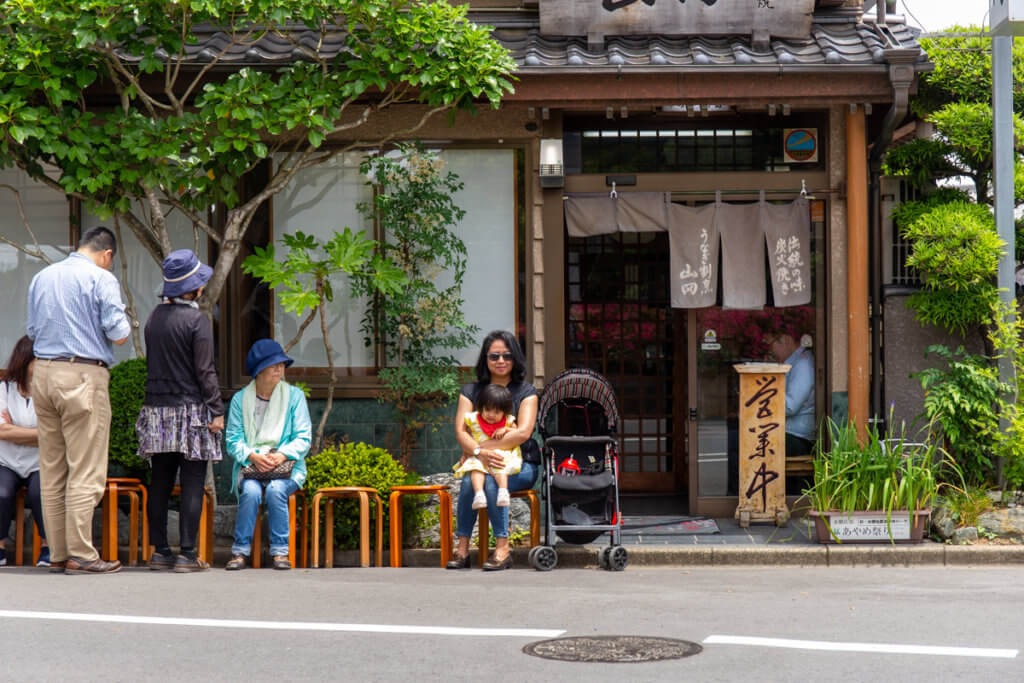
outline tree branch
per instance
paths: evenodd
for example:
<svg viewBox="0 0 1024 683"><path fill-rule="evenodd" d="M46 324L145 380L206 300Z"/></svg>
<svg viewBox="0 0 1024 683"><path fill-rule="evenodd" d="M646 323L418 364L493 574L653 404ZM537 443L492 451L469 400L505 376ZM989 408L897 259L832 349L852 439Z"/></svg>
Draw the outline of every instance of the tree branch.
<svg viewBox="0 0 1024 683"><path fill-rule="evenodd" d="M25 212L23 202L19 190L12 186L7 184L0 184L0 188L5 188L13 193L17 204L19 214L22 224L32 239L35 248L31 249L15 242L0 233L0 241L1 241L28 255L39 259L50 265L52 262L43 251L35 234L30 225Z"/></svg>
<svg viewBox="0 0 1024 683"><path fill-rule="evenodd" d="M286 353L290 351L301 339L305 330L311 323L315 317L319 309L314 307L300 325L296 334L283 348Z"/></svg>
<svg viewBox="0 0 1024 683"><path fill-rule="evenodd" d="M139 324L138 315L134 303L133 297L127 283L128 263L127 265L126 251L128 251L124 248L120 221L115 213L114 220L114 226L117 242L123 246L118 250L120 257L122 268L122 277L120 281L121 287L127 302L126 311L131 322L131 333L133 346L137 357L141 358L145 356L139 332Z"/></svg>

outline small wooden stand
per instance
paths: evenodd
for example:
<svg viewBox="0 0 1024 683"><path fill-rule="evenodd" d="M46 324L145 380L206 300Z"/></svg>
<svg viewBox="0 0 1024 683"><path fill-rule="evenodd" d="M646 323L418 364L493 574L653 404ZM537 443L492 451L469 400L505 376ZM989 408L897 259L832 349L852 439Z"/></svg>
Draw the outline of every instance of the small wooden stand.
<svg viewBox="0 0 1024 683"><path fill-rule="evenodd" d="M785 376L791 366L787 364L761 363L746 363L733 366L740 376L739 415L739 480L738 485L739 501L735 514L740 526L745 528L752 522L773 522L780 527L787 522L790 515L785 498Z"/></svg>

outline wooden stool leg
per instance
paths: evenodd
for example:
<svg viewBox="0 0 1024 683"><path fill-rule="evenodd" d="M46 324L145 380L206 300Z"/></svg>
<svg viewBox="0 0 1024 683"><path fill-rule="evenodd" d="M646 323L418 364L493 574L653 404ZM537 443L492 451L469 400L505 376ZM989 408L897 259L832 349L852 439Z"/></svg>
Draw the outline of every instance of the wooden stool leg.
<svg viewBox="0 0 1024 683"><path fill-rule="evenodd" d="M359 496L360 541L360 567L368 567L370 563L370 551L369 547L370 539L369 516L369 498L366 492L360 491Z"/></svg>
<svg viewBox="0 0 1024 683"><path fill-rule="evenodd" d="M289 561L292 567L296 567L296 533L295 524L297 520L296 507L297 503L296 496L294 493L288 498L289 530L289 548L288 555Z"/></svg>
<svg viewBox="0 0 1024 683"><path fill-rule="evenodd" d="M215 503L213 493L204 489L204 503L208 508L208 513L205 519L205 525L203 525L203 519L200 520L202 529L205 533L206 545L206 554L205 561L212 565L213 561L214 529L214 511Z"/></svg>
<svg viewBox="0 0 1024 683"><path fill-rule="evenodd" d="M530 507L531 521L530 531L531 547L539 546L540 542L540 521L539 498L532 490L528 498Z"/></svg>
<svg viewBox="0 0 1024 683"><path fill-rule="evenodd" d="M208 540L206 536L206 531L207 521L209 514L207 500L204 492L201 508L198 533L197 534L196 545L197 556L207 562L209 561L207 557L208 547Z"/></svg>
<svg viewBox="0 0 1024 683"><path fill-rule="evenodd" d="M308 518L309 510L309 506L304 496L300 507L302 516L301 521L301 541L302 545L301 552L301 567L306 568L309 566L308 561L308 549L309 541L308 537L309 531L309 522Z"/></svg>
<svg viewBox="0 0 1024 683"><path fill-rule="evenodd" d="M129 519L129 549L128 562L129 566L136 566L138 561L138 551L139 531L138 527L139 517L139 497L136 491L132 490L127 492L129 497L130 508Z"/></svg>
<svg viewBox="0 0 1024 683"><path fill-rule="evenodd" d="M489 520L486 508L482 508L479 512L478 517L478 566L482 568L485 561L488 555L489 543Z"/></svg>
<svg viewBox="0 0 1024 683"><path fill-rule="evenodd" d="M446 491L440 491L438 494L439 498L440 518L441 563L441 567L445 567L450 560L452 555L452 532L451 525L452 521L451 502L451 495Z"/></svg>
<svg viewBox="0 0 1024 683"><path fill-rule="evenodd" d="M335 500L329 500L325 512L325 566L329 568L333 568L334 533L334 512Z"/></svg>
<svg viewBox="0 0 1024 683"><path fill-rule="evenodd" d="M151 558L152 551L149 542L148 513L148 493L145 486L140 486L141 491L142 543L142 559L143 563L148 563Z"/></svg>
<svg viewBox="0 0 1024 683"><path fill-rule="evenodd" d="M262 525L261 508L258 508L255 527L253 533L251 545L251 557L252 567L257 569L261 567L261 560L262 554L261 543Z"/></svg>
<svg viewBox="0 0 1024 683"><path fill-rule="evenodd" d="M398 568L402 566L402 507L401 500L403 493L399 491L394 491L390 494L389 503L389 511L390 515L389 528L389 538L390 566L393 568Z"/></svg>
<svg viewBox="0 0 1024 683"><path fill-rule="evenodd" d="M23 536L25 489L21 489L16 493L15 504L15 545L14 562L17 567L23 565L23 550L24 540ZM1 532L6 536L6 528Z"/></svg>
<svg viewBox="0 0 1024 683"><path fill-rule="evenodd" d="M376 567L382 567L382 560L383 532L383 503L379 496L374 493L377 507L377 519L376 552Z"/></svg>
<svg viewBox="0 0 1024 683"><path fill-rule="evenodd" d="M33 567L38 562L42 547L41 538L37 524L33 520L33 540L32 563Z"/></svg>
<svg viewBox="0 0 1024 683"><path fill-rule="evenodd" d="M313 496L310 509L311 517L311 528L312 568L319 568L319 505L321 498L321 494L317 493Z"/></svg>
<svg viewBox="0 0 1024 683"><path fill-rule="evenodd" d="M108 483L107 492L103 502L103 513L104 517L102 551L103 559L107 561L117 561L118 545L117 541L118 535L117 525L118 517L118 484L114 483Z"/></svg>

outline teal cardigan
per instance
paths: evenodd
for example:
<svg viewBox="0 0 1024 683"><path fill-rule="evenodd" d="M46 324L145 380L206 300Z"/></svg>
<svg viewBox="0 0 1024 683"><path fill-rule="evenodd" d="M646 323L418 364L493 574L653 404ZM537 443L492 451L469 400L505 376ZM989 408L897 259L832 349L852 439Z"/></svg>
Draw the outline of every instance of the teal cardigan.
<svg viewBox="0 0 1024 683"><path fill-rule="evenodd" d="M290 478L301 488L306 478L305 458L309 451L311 440L311 421L303 390L288 384L289 397L286 417L281 440L276 449L287 458L296 461ZM255 450L246 445L242 414L242 403L244 389L235 393L231 401L226 430L226 444L228 453L234 460L232 476L233 490L237 498L240 488L240 469L250 464L249 457Z"/></svg>

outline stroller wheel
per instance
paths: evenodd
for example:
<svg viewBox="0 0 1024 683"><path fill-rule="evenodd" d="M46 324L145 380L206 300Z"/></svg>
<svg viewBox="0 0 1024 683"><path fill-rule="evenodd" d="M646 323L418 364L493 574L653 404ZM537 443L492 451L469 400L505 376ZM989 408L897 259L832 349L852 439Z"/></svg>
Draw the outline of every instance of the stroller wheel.
<svg viewBox="0 0 1024 683"><path fill-rule="evenodd" d="M620 571L624 570L628 562L628 553L625 547L621 546L616 546L609 548L609 570L614 571Z"/></svg>
<svg viewBox="0 0 1024 683"><path fill-rule="evenodd" d="M528 564L532 567L536 567L536 553L543 546L534 546L529 550L528 557Z"/></svg>
<svg viewBox="0 0 1024 683"><path fill-rule="evenodd" d="M603 548L599 551L598 558L599 567L602 569L609 570L610 568L610 556L612 548L613 547L609 546Z"/></svg>
<svg viewBox="0 0 1024 683"><path fill-rule="evenodd" d="M555 568L557 564L557 553L554 548L547 546L539 546L531 550L529 558L531 564L537 571L549 571Z"/></svg>

